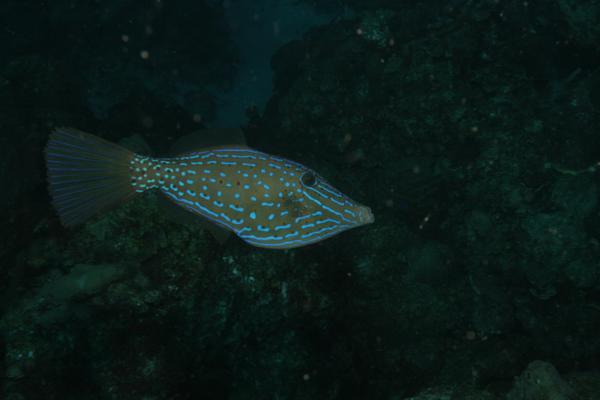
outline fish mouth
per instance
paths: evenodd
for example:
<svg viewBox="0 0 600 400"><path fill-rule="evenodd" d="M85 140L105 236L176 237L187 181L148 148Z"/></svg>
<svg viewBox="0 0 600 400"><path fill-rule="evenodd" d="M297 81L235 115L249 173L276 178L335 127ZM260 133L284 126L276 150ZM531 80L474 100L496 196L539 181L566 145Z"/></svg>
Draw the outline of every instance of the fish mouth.
<svg viewBox="0 0 600 400"><path fill-rule="evenodd" d="M357 217L358 222L362 225L369 224L374 222L374 216L370 207L363 206L358 210Z"/></svg>

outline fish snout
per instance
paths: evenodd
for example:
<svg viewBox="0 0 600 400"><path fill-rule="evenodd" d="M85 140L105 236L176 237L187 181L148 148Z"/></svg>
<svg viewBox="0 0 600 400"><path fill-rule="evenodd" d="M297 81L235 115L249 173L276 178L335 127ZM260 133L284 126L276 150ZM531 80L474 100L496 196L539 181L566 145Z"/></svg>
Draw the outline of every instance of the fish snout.
<svg viewBox="0 0 600 400"><path fill-rule="evenodd" d="M357 217L358 222L362 225L367 224L373 223L374 221L374 216L370 207L364 206L358 210Z"/></svg>

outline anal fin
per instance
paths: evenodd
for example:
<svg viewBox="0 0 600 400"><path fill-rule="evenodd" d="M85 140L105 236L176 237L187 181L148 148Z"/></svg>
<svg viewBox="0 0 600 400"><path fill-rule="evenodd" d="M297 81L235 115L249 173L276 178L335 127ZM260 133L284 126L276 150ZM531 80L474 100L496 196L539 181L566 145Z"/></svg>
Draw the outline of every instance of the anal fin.
<svg viewBox="0 0 600 400"><path fill-rule="evenodd" d="M208 231L215 239L218 243L223 244L228 240L232 233L231 231L212 222L200 215L185 208L180 206L162 193L158 198L158 204L167 219L175 223L186 226L199 226Z"/></svg>

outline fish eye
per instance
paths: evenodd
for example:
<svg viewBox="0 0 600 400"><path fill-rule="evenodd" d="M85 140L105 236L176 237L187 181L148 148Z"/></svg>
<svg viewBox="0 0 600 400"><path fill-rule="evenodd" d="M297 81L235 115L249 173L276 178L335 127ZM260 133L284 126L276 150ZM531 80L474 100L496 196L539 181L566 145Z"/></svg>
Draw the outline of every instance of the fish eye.
<svg viewBox="0 0 600 400"><path fill-rule="evenodd" d="M306 171L301 177L301 183L307 187L311 187L315 185L317 180L316 176L315 175L312 171Z"/></svg>

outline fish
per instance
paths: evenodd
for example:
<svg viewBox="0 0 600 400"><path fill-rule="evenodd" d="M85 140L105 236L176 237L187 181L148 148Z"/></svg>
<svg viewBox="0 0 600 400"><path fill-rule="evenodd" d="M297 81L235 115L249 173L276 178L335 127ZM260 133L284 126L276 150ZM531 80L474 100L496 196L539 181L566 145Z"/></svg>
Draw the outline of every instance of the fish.
<svg viewBox="0 0 600 400"><path fill-rule="evenodd" d="M97 136L71 128L57 128L50 135L45 151L49 192L55 209L63 225L73 227L81 224L97 214L119 205L145 192L158 191L174 204L189 212L190 218L207 220L219 227L233 233L245 242L256 247L272 249L290 249L316 243L350 229L375 222L370 208L355 201L334 187L324 178L312 169L292 160L262 152L243 145L224 145L194 149L168 157L155 157L134 152Z"/></svg>

